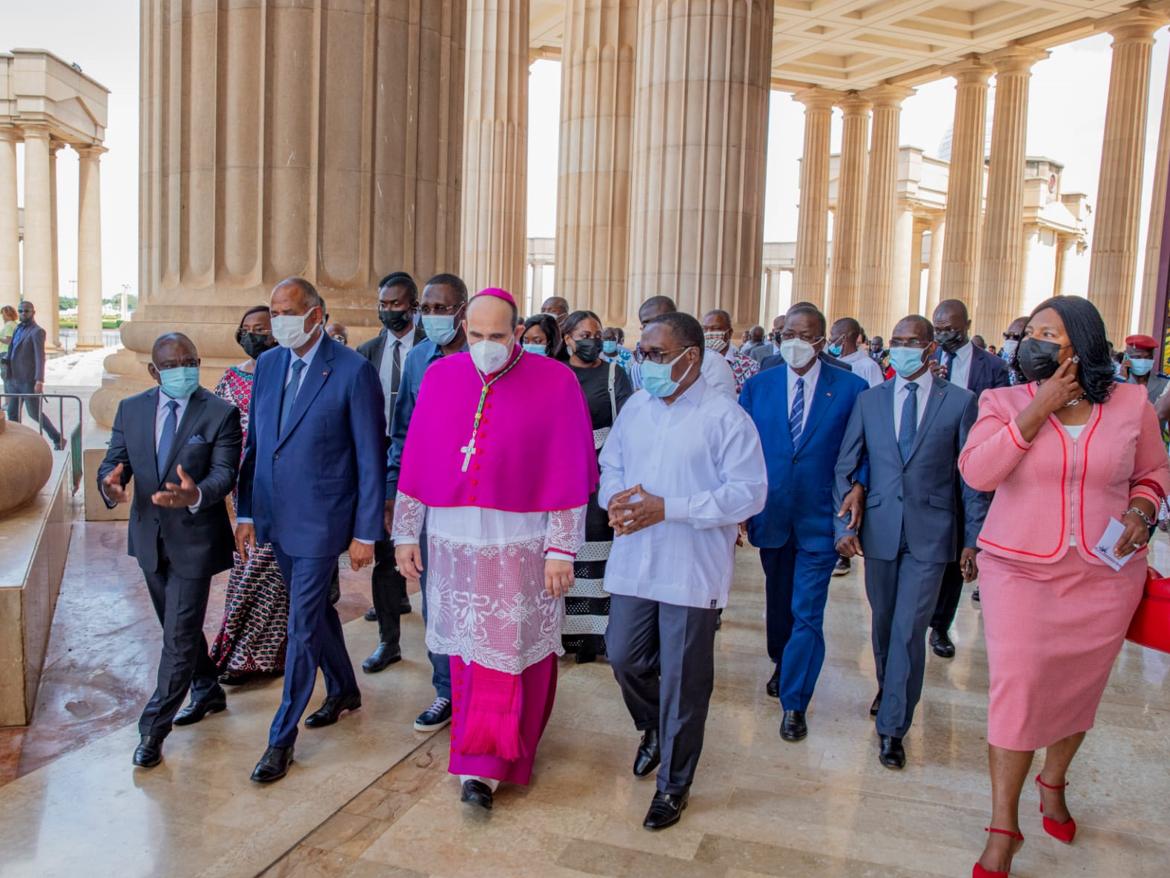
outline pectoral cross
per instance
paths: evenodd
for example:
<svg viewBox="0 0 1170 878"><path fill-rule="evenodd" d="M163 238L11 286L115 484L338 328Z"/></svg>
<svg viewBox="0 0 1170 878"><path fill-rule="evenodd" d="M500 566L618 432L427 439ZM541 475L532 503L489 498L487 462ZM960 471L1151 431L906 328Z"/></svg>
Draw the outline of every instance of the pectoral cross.
<svg viewBox="0 0 1170 878"><path fill-rule="evenodd" d="M464 454L464 458L461 469L462 472L467 472L470 464L471 456L476 453L475 442L474 435L467 445L460 448L460 452Z"/></svg>

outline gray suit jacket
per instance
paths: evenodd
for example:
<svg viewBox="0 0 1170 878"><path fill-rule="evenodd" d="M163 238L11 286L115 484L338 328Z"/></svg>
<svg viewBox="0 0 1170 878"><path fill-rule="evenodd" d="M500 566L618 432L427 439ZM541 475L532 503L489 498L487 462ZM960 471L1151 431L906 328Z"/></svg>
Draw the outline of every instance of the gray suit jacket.
<svg viewBox="0 0 1170 878"><path fill-rule="evenodd" d="M909 459L903 464L894 429L895 378L860 394L846 428L836 466L834 494L838 507L856 478L866 487L866 504L860 536L865 557L888 561L897 559L904 532L906 545L915 559L925 562L953 562L960 546L974 547L989 505L989 496L971 489L962 481L957 468L958 456L978 412L974 394L935 377ZM836 540L852 535L841 518L835 518Z"/></svg>
<svg viewBox="0 0 1170 878"><path fill-rule="evenodd" d="M32 384L44 380L46 331L34 321L30 325L18 325L7 355L10 381Z"/></svg>

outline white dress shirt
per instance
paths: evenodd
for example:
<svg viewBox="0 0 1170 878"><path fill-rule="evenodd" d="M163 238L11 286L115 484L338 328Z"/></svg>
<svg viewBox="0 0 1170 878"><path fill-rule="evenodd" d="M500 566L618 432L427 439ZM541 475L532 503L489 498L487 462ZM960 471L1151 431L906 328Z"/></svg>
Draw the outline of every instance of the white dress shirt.
<svg viewBox="0 0 1170 878"><path fill-rule="evenodd" d="M973 343L969 341L955 353L953 362L947 377L948 382L968 390L968 384L974 348ZM941 354L941 362L945 364L950 357L944 350Z"/></svg>
<svg viewBox="0 0 1170 878"><path fill-rule="evenodd" d="M738 397L734 375L728 362L722 354L704 348L701 365L701 375L709 386L720 393L724 393L734 400Z"/></svg>
<svg viewBox="0 0 1170 878"><path fill-rule="evenodd" d="M379 372L379 376L385 399L385 415L388 434L390 429L394 395L393 386L394 352L395 347L399 349L398 372L400 385L406 356L413 347L415 336L415 327L413 321L401 339L393 333L387 330Z"/></svg>
<svg viewBox="0 0 1170 878"><path fill-rule="evenodd" d="M840 357L843 362L847 363L852 371L868 383L870 387L875 387L885 382L885 377L881 368L866 351L859 349L850 354Z"/></svg>
<svg viewBox="0 0 1170 878"><path fill-rule="evenodd" d="M909 394L905 387L912 382L918 386L917 395L917 424L921 426L933 382L932 374L929 369L911 382L899 375L895 379L894 410L894 429L896 438L900 436L901 420L903 408Z"/></svg>
<svg viewBox="0 0 1170 878"><path fill-rule="evenodd" d="M324 330L322 328L316 340L308 351L303 355L298 355L290 348L290 357L284 381L284 385L287 387L292 377L293 373L292 366L295 361L300 360L304 362L305 368L301 370L299 383L297 389L303 384L306 375L325 336Z"/></svg>
<svg viewBox="0 0 1170 878"><path fill-rule="evenodd" d="M787 408L786 419L791 416L796 390L796 383L797 379L803 378L804 384L804 400L803 417L801 427L802 432L807 422L821 368L821 362L819 358L814 360L813 364L805 375L798 375L790 365L786 364L787 380Z"/></svg>
<svg viewBox="0 0 1170 878"><path fill-rule="evenodd" d="M605 588L608 592L677 605L712 609L725 606L731 585L737 525L762 510L768 491L765 464L758 433L750 418L731 396L714 390L701 377L671 405L642 391L630 398L614 425L600 455L601 479L598 500L604 510L614 495L639 483L648 493L665 498L665 520L635 533L615 537L606 567Z"/></svg>

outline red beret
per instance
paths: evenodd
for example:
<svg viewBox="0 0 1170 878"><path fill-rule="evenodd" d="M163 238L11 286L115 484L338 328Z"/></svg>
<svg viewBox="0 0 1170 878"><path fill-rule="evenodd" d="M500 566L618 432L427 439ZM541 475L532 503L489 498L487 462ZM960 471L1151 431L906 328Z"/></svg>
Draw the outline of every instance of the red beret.
<svg viewBox="0 0 1170 878"><path fill-rule="evenodd" d="M1138 334L1129 336L1125 340L1126 345L1130 346L1143 350L1154 350L1159 346L1153 336Z"/></svg>

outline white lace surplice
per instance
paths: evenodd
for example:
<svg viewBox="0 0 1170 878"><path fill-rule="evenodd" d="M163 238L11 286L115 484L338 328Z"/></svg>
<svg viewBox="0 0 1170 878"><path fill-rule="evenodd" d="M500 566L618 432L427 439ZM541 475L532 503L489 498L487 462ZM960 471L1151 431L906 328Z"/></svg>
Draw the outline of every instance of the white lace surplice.
<svg viewBox="0 0 1170 878"><path fill-rule="evenodd" d="M544 566L546 554L571 560L584 544L585 506L555 512L514 513L476 507L428 508L418 500L399 491L396 501L392 536L396 544L417 544L425 522L428 542L427 587L427 648L434 653L456 656L494 670L516 675L553 653L563 655L561 640L564 600L549 597L544 590Z"/></svg>

